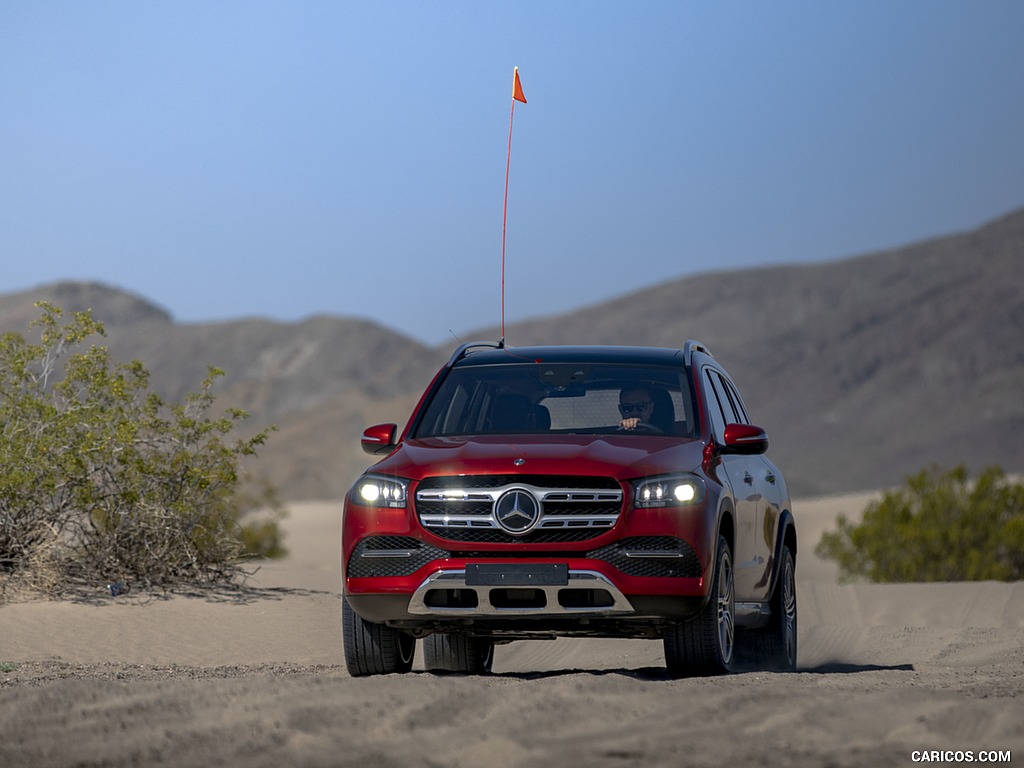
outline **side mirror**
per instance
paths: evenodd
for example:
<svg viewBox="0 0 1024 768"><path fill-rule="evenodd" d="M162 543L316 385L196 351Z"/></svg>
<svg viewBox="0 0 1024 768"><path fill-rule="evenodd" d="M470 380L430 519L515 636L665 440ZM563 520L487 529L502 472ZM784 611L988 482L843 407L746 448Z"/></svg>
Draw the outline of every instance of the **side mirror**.
<svg viewBox="0 0 1024 768"><path fill-rule="evenodd" d="M361 440L362 449L368 454L377 455L389 453L394 448L397 434L397 424L379 424L367 428L363 433Z"/></svg>
<svg viewBox="0 0 1024 768"><path fill-rule="evenodd" d="M726 426L724 434L724 445L721 453L749 455L763 454L767 451L769 442L767 433L760 427L750 425L733 423Z"/></svg>

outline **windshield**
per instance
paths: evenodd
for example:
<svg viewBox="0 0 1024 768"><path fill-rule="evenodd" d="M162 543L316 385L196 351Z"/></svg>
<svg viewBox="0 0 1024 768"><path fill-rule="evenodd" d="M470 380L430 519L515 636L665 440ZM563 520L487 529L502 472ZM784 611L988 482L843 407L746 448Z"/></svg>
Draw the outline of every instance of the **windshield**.
<svg viewBox="0 0 1024 768"><path fill-rule="evenodd" d="M451 370L427 406L414 432L415 438L489 434L660 434L689 438L694 436L693 402L688 382L681 370L675 368L633 365L508 363L457 367ZM639 416L642 427L627 432L619 429L620 420Z"/></svg>

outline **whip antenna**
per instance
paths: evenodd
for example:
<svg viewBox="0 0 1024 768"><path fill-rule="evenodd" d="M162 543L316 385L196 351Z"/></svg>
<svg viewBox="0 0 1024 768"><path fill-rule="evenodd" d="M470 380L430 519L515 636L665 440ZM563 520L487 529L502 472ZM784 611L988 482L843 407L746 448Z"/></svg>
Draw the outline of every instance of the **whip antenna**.
<svg viewBox="0 0 1024 768"><path fill-rule="evenodd" d="M505 179L503 213L501 257L501 345L504 346L505 334L505 261L507 218L507 209L513 121L516 100L525 104L527 101L524 95L518 73L518 67L514 67L507 156Z"/></svg>

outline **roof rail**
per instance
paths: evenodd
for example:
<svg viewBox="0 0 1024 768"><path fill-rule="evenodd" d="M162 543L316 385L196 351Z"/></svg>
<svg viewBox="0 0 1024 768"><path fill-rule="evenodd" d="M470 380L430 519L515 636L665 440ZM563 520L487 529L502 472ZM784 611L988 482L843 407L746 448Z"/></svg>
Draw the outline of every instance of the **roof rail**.
<svg viewBox="0 0 1024 768"><path fill-rule="evenodd" d="M684 364L690 366L693 352L698 352L714 358L709 348L702 342L690 339L686 341L683 346Z"/></svg>
<svg viewBox="0 0 1024 768"><path fill-rule="evenodd" d="M472 348L480 348L501 349L505 346L503 342L487 341L474 341L460 344L447 363L447 367L453 366L456 362L467 354Z"/></svg>

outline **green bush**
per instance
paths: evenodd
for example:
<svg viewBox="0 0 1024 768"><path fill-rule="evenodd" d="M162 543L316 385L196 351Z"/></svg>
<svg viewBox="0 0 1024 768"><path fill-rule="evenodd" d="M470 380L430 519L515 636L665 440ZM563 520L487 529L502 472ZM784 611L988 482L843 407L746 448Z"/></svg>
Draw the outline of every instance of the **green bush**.
<svg viewBox="0 0 1024 768"><path fill-rule="evenodd" d="M908 478L905 487L884 493L881 499L868 505L859 524L853 524L843 514L838 518L838 530L825 533L816 548L817 555L838 562L842 581L863 578L876 582L916 582L937 581L1016 580L1024 577L1024 485L1010 481L999 467L987 467L973 483L964 466L945 471L933 468Z"/></svg>
<svg viewBox="0 0 1024 768"><path fill-rule="evenodd" d="M18 333L0 337L0 573L6 582L55 593L113 583L118 590L225 585L244 580L247 551L280 555L280 534L275 519L246 523L251 507L239 493L241 460L254 455L270 433L266 429L247 439L227 439L246 413L235 409L213 418L213 384L224 373L212 367L199 389L177 404L168 404L148 389L149 374L140 362L115 363L106 347L85 344L92 337L104 335L103 326L85 311L62 325L62 309L40 302L41 314L30 326L39 330L39 344L31 344Z"/></svg>

